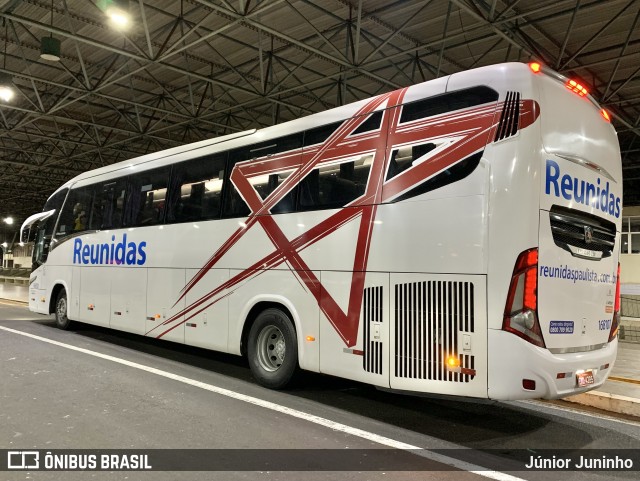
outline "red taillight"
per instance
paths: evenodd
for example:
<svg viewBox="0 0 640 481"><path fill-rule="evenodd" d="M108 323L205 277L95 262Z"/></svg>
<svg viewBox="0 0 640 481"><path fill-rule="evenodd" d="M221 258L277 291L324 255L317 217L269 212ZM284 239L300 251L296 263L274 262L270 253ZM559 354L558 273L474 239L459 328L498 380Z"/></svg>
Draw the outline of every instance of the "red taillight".
<svg viewBox="0 0 640 481"><path fill-rule="evenodd" d="M608 112L608 111L603 108L600 111L600 115L608 122L610 122L611 121L610 116Z"/></svg>
<svg viewBox="0 0 640 481"><path fill-rule="evenodd" d="M533 311L537 311L537 261L535 267L531 268L526 271L525 278L524 296L523 307Z"/></svg>
<svg viewBox="0 0 640 481"><path fill-rule="evenodd" d="M533 248L520 253L516 262L507 297L503 322L503 330L513 333L533 344L541 347L545 346L537 315L537 308L538 248Z"/></svg>
<svg viewBox="0 0 640 481"><path fill-rule="evenodd" d="M616 283L614 311L612 323L609 338L609 342L613 341L616 337L618 333L619 326L620 320L620 309L621 305L620 290L620 265L618 262L617 276Z"/></svg>
<svg viewBox="0 0 640 481"><path fill-rule="evenodd" d="M516 262L515 271L522 271L528 267L536 265L538 262L538 249L531 249L521 253L518 258Z"/></svg>
<svg viewBox="0 0 640 481"><path fill-rule="evenodd" d="M572 79L569 79L565 84L566 87L570 90L576 93L580 96L584 96L588 94L588 92L586 88L582 85L576 81Z"/></svg>
<svg viewBox="0 0 640 481"><path fill-rule="evenodd" d="M541 70L541 64L537 62L531 62L528 64L530 69L535 73L539 73Z"/></svg>

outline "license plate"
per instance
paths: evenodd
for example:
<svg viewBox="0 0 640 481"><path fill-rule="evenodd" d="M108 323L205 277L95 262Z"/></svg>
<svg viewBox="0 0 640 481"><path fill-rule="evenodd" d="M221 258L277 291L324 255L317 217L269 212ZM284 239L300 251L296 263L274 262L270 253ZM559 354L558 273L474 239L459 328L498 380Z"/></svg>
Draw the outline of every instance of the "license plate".
<svg viewBox="0 0 640 481"><path fill-rule="evenodd" d="M576 373L577 382L579 387L585 387L589 385L594 384L594 378L592 370L588 370L582 372Z"/></svg>

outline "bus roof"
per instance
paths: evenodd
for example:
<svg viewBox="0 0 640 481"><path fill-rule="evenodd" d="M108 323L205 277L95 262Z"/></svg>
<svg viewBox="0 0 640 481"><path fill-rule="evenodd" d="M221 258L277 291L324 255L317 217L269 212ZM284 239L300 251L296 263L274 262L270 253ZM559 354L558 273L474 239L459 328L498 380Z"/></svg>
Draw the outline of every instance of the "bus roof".
<svg viewBox="0 0 640 481"><path fill-rule="evenodd" d="M142 164L150 164L149 168L173 163L171 158L179 155L202 150L196 155L205 155L243 146L258 141L263 141L289 134L293 134L350 117L362 106L372 99L368 98L345 105L260 129L253 129L204 140L151 153L81 173L68 181L53 192L69 187L77 182ZM392 107L383 103L377 110ZM430 82L423 82L412 87L418 88L422 85ZM446 76L436 80L446 79Z"/></svg>

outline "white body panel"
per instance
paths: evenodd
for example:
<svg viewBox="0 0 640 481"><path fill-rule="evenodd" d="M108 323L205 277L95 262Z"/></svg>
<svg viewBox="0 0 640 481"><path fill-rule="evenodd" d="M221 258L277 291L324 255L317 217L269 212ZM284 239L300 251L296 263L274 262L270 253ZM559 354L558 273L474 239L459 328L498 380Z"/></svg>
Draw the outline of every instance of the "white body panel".
<svg viewBox="0 0 640 481"><path fill-rule="evenodd" d="M226 208L231 182L250 211L249 216L197 220L81 233L54 240L46 262L32 273L30 309L49 314L62 287L68 293L70 319L236 354L245 354L247 331L261 308L278 306L289 314L295 326L300 367L393 389L499 399L562 396L585 390L576 386L575 371L593 368L596 386L603 382L615 358L617 341L608 342L609 330L597 321L611 320L610 295L616 281L571 284L540 274L538 278L539 320L546 347L538 347L502 328L516 259L524 251L537 247L541 266L559 266L615 274L619 249L619 233L612 253L599 261L576 257L555 242L549 221L550 211L562 208L610 221L620 231L619 216L593 206L546 194L549 159L565 174L593 183L609 181L609 194L621 199L621 166L614 132L589 101L567 91L556 79L533 74L525 64L505 64L464 72L258 131L176 148L82 174L60 189L87 187L196 159L209 162L212 156L239 152L257 143L267 143L334 123L339 126L323 140L260 157L255 153L203 179L202 190L224 180L219 202ZM302 208L303 196L329 198L334 189L352 196L341 204ZM198 194L192 184L180 187L174 197L163 191L162 209ZM269 214L281 199L294 191L296 207L292 213ZM570 320L580 328L567 335L550 335L557 320ZM358 130L377 114L381 120L377 128ZM536 389L523 389L524 379L536 381ZM461 366L445 366L452 356ZM573 373L571 377L556 379L557 373Z"/></svg>
<svg viewBox="0 0 640 481"><path fill-rule="evenodd" d="M111 306L110 310L111 316L110 327L116 329L122 330L138 334L145 334L146 324L147 269L129 269L122 267L110 268L111 282Z"/></svg>
<svg viewBox="0 0 640 481"><path fill-rule="evenodd" d="M147 284L145 320L145 330L142 334L149 333L157 336L160 332L164 332L162 325L166 320L179 313L185 307L185 299L179 299L179 294L186 281L185 269L177 268L148 268L146 269L148 279ZM185 324L180 324L162 337L166 339L181 343L185 343L186 331ZM226 340L226 322L222 334ZM177 323L182 323L185 317L180 316ZM214 344L219 348L226 344ZM206 339L218 337L212 336ZM212 347L215 342L211 342Z"/></svg>
<svg viewBox="0 0 640 481"><path fill-rule="evenodd" d="M80 303L78 320L92 324L106 327L110 327L111 315L111 301L112 269L109 267L93 267L89 269L81 269ZM77 291L73 291L72 299ZM54 250L51 254L55 254Z"/></svg>

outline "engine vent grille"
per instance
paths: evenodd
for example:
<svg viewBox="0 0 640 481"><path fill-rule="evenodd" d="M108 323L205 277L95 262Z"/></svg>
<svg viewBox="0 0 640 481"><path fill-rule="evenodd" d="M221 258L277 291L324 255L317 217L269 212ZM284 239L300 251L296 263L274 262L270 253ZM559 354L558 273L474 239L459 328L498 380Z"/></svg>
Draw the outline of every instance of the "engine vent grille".
<svg viewBox="0 0 640 481"><path fill-rule="evenodd" d="M557 206L553 206L549 214L552 233L555 244L576 256L596 260L611 256L615 243L616 231L614 223L590 214L579 212L575 210ZM578 249L571 249L572 246Z"/></svg>
<svg viewBox="0 0 640 481"><path fill-rule="evenodd" d="M372 287L364 289L363 308L364 337L363 360L363 367L365 371L376 374L383 374L383 342L371 339L371 332L377 324L379 327L383 321L383 286L379 287Z"/></svg>
<svg viewBox="0 0 640 481"><path fill-rule="evenodd" d="M474 285L470 282L440 281L427 281L395 285L395 377L456 382L469 382L475 375L452 372L446 369L446 356L456 356L460 361L460 366L468 370L475 370L474 355L458 353L458 336L460 332L474 332Z"/></svg>
<svg viewBox="0 0 640 481"><path fill-rule="evenodd" d="M516 134L519 128L520 106L520 92L507 92L507 95L503 107L500 120L496 131L495 140L496 142L512 136Z"/></svg>

